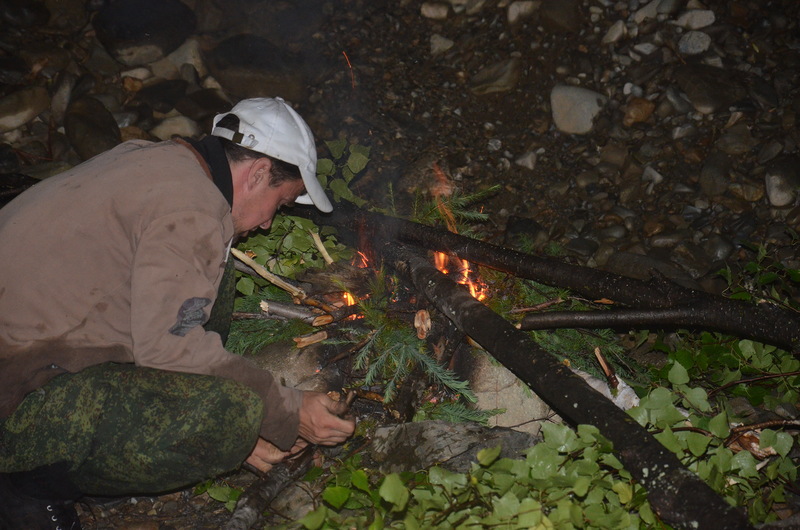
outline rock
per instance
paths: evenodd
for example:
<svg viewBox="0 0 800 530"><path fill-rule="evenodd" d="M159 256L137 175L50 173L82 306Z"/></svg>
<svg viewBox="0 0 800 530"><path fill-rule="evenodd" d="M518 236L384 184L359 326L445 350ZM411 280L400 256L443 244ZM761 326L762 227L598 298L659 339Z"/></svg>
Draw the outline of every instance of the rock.
<svg viewBox="0 0 800 530"><path fill-rule="evenodd" d="M423 2L420 8L420 12L423 17L434 20L444 20L448 17L450 8L447 4L436 2Z"/></svg>
<svg viewBox="0 0 800 530"><path fill-rule="evenodd" d="M541 2L536 2L532 0L516 0L508 6L507 17L509 24L513 25L516 24L523 19L530 17L540 6Z"/></svg>
<svg viewBox="0 0 800 530"><path fill-rule="evenodd" d="M689 31L681 37L678 43L678 51L684 55L698 55L708 50L711 43L711 37L706 33L699 31Z"/></svg>
<svg viewBox="0 0 800 530"><path fill-rule="evenodd" d="M696 110L704 114L710 114L727 107L743 98L746 92L740 82L729 72L721 68L699 64L687 64L676 69L675 74L676 82Z"/></svg>
<svg viewBox="0 0 800 530"><path fill-rule="evenodd" d="M45 5L50 13L49 25L64 31L77 32L82 31L88 20L88 15L84 0L45 0Z"/></svg>
<svg viewBox="0 0 800 530"><path fill-rule="evenodd" d="M430 39L431 51L431 55L435 56L443 53L449 50L453 47L455 43L451 40L444 37L438 34L433 34Z"/></svg>
<svg viewBox="0 0 800 530"><path fill-rule="evenodd" d="M622 38L627 35L627 28L623 20L619 20L612 24L609 28L601 40L601 44L605 45L610 44L616 43Z"/></svg>
<svg viewBox="0 0 800 530"><path fill-rule="evenodd" d="M185 116L174 116L165 119L159 124L148 132L161 140L168 140L177 136L181 137L185 136L194 137L201 135L202 131L196 122Z"/></svg>
<svg viewBox="0 0 800 530"><path fill-rule="evenodd" d="M87 160L118 145L121 141L120 130L113 116L99 100L89 96L84 96L70 103L66 113L64 121L65 131L71 145L82 160Z"/></svg>
<svg viewBox="0 0 800 530"><path fill-rule="evenodd" d="M713 151L707 157L700 173L699 182L702 192L708 196L714 196L723 194L728 188L730 181L729 175L731 167L731 160L725 153L718 151Z"/></svg>
<svg viewBox="0 0 800 530"><path fill-rule="evenodd" d="M542 2L539 12L543 25L548 29L555 31L561 31L571 33L580 33L583 22L580 8L580 4L578 0L561 0L557 1L548 1Z"/></svg>
<svg viewBox="0 0 800 530"><path fill-rule="evenodd" d="M96 31L98 39L109 53L118 61L127 66L138 66L158 60L175 50L194 32L196 23L194 12L185 4L179 0L119 0L107 4L97 14L92 23Z"/></svg>
<svg viewBox="0 0 800 530"><path fill-rule="evenodd" d="M50 18L50 13L44 3L38 0L6 0L0 3L0 20L12 26L22 28L37 26L45 26L48 22Z"/></svg>
<svg viewBox="0 0 800 530"><path fill-rule="evenodd" d="M749 152L755 148L758 144L751 134L750 129L745 123L737 123L729 128L719 137L715 143L715 147L721 151L730 155L741 155Z"/></svg>
<svg viewBox="0 0 800 530"><path fill-rule="evenodd" d="M524 451L539 442L540 438L529 434L502 427L489 428L473 423L453 423L429 420L425 421L386 426L376 429L369 448L369 456L379 464L380 473L388 473L420 470L436 465L444 467L450 471L463 473L469 471L480 450L500 446L502 458L524 458Z"/></svg>
<svg viewBox="0 0 800 530"><path fill-rule="evenodd" d="M511 90L516 87L521 73L521 61L517 58L512 58L507 60L482 69L470 79L470 89L473 94L482 95L499 92L506 92Z"/></svg>
<svg viewBox="0 0 800 530"><path fill-rule="evenodd" d="M715 15L713 11L709 10L702 10L698 9L688 11L680 15L674 23L678 26L688 30L697 30L709 26L715 22Z"/></svg>
<svg viewBox="0 0 800 530"><path fill-rule="evenodd" d="M553 119L556 126L560 131L569 134L586 134L592 131L595 119L609 99L596 92L584 88L565 85L556 85L552 90L550 96Z"/></svg>
<svg viewBox="0 0 800 530"><path fill-rule="evenodd" d="M307 84L303 61L295 54L277 47L266 39L253 35L236 35L221 42L206 54L205 61L210 73L235 100L254 97L271 97L280 96L293 103L305 101L307 97Z"/></svg>
<svg viewBox="0 0 800 530"><path fill-rule="evenodd" d="M627 252L618 252L610 256L604 267L607 271L626 276L643 280L647 280L651 279L654 273L658 273L668 278L685 287L698 290L700 286L685 272L674 265L656 258Z"/></svg>
<svg viewBox="0 0 800 530"><path fill-rule="evenodd" d="M772 162L767 168L765 175L765 186L767 196L771 205L775 207L781 208L793 205L796 201L798 190L800 187L800 157L794 156L789 157L782 157Z"/></svg>
<svg viewBox="0 0 800 530"><path fill-rule="evenodd" d="M188 83L180 79L178 80L168 80L154 83L147 85L137 92L136 97L137 101L144 103L156 111L164 114L168 113L174 108L178 101L184 97Z"/></svg>
<svg viewBox="0 0 800 530"><path fill-rule="evenodd" d="M0 100L0 133L3 133L14 130L28 123L48 108L50 99L46 89L38 86L32 86L11 93Z"/></svg>
<svg viewBox="0 0 800 530"><path fill-rule="evenodd" d="M545 403L504 366L498 364L482 350L476 350L467 355L469 385L477 397L477 407L482 410L505 409L503 413L493 416L489 420L489 426L518 426L519 429L534 435L538 434L541 428L541 421L534 420L548 418L552 412L549 406ZM533 239L534 226L526 233ZM510 232L506 235L513 238L515 234ZM458 367L457 371L465 371Z"/></svg>
<svg viewBox="0 0 800 530"><path fill-rule="evenodd" d="M656 107L655 103L646 99L634 97L627 104L624 109L623 124L627 127L629 127L636 123L647 121L653 113Z"/></svg>
<svg viewBox="0 0 800 530"><path fill-rule="evenodd" d="M11 85L18 85L22 83L29 70L27 63L19 57L12 55L0 55L0 84Z"/></svg>
<svg viewBox="0 0 800 530"><path fill-rule="evenodd" d="M652 19L656 18L658 14L659 0L651 0L641 7L633 14L632 18L636 24L641 24L648 19Z"/></svg>

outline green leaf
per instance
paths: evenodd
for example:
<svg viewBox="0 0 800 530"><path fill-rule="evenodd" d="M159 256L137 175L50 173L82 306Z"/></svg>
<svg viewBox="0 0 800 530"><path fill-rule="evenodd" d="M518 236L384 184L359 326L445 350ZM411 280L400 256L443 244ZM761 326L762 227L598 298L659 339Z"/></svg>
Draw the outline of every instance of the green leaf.
<svg viewBox="0 0 800 530"><path fill-rule="evenodd" d="M696 457L702 456L705 452L711 440L709 437L699 433L691 432L686 433L687 444L690 451Z"/></svg>
<svg viewBox="0 0 800 530"><path fill-rule="evenodd" d="M324 491L322 496L324 501L325 501L338 510L345 504L350 497L351 491L349 488L341 486L329 486Z"/></svg>
<svg viewBox="0 0 800 530"><path fill-rule="evenodd" d="M688 373L686 369L683 365L678 362L674 362L668 373L668 380L674 385L680 384L684 384L688 383L690 379Z"/></svg>
<svg viewBox="0 0 800 530"><path fill-rule="evenodd" d="M671 429L667 428L661 432L654 435L654 439L655 438L666 448L672 452L678 454L682 451L683 447L680 440L676 437L674 432Z"/></svg>
<svg viewBox="0 0 800 530"><path fill-rule="evenodd" d="M367 475L363 470L357 468L351 475L350 479L353 486L363 491L368 492L370 491L369 482Z"/></svg>
<svg viewBox="0 0 800 530"><path fill-rule="evenodd" d="M243 277L238 280L236 287L237 291L245 295L245 296L249 296L253 294L255 290L255 284L252 278L248 277Z"/></svg>
<svg viewBox="0 0 800 530"><path fill-rule="evenodd" d="M385 500L393 505L393 511L401 511L405 508L410 496L408 490L403 483L400 477L397 473L391 473L385 477L379 489L379 495Z"/></svg>
<svg viewBox="0 0 800 530"><path fill-rule="evenodd" d="M646 400L642 400L642 406L648 409L659 409L672 404L673 395L666 387L657 387L651 391Z"/></svg>
<svg viewBox="0 0 800 530"><path fill-rule="evenodd" d="M344 138L339 140L333 140L325 142L332 155L335 160L337 160L341 158L347 145L347 142Z"/></svg>
<svg viewBox="0 0 800 530"><path fill-rule="evenodd" d="M307 530L317 530L322 527L328 514L326 506L320 506L316 509L311 511L301 518L299 521Z"/></svg>
<svg viewBox="0 0 800 530"><path fill-rule="evenodd" d="M334 162L330 159L325 158L323 159L318 159L316 172L318 177L322 177L326 178L333 175L336 169Z"/></svg>
<svg viewBox="0 0 800 530"><path fill-rule="evenodd" d="M617 493L619 497L620 503L624 505L629 503L633 497L633 489L630 484L623 482L615 482L612 487L612 490Z"/></svg>
<svg viewBox="0 0 800 530"><path fill-rule="evenodd" d="M724 439L730 434L730 428L727 413L723 411L712 418L709 422L708 428L713 434L719 438Z"/></svg>
<svg viewBox="0 0 800 530"><path fill-rule="evenodd" d="M369 159L363 154L359 152L351 152L350 156L348 157L347 166L353 174L357 174L363 170L366 166L369 161Z"/></svg>
<svg viewBox="0 0 800 530"><path fill-rule="evenodd" d="M477 457L478 463L482 466L487 467L491 465L499 456L501 452L501 447L499 445L493 448L486 448L481 450L477 453Z"/></svg>
<svg viewBox="0 0 800 530"><path fill-rule="evenodd" d="M591 484L591 478L584 476L580 476L575 482L572 489L576 496L580 497L584 497L588 491Z"/></svg>
<svg viewBox="0 0 800 530"><path fill-rule="evenodd" d="M710 410L707 393L704 389L698 387L696 388L688 388L684 389L684 397L687 402L701 412L706 412Z"/></svg>

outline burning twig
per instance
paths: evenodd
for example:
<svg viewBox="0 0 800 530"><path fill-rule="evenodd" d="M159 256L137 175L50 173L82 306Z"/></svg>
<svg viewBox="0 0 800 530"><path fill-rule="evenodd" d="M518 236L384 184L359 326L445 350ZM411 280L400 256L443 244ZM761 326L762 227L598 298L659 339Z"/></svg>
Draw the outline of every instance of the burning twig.
<svg viewBox="0 0 800 530"><path fill-rule="evenodd" d="M352 65L346 52L342 50L342 53L347 63L349 70L351 81L351 85L354 90L356 87L356 83L355 79Z"/></svg>
<svg viewBox="0 0 800 530"><path fill-rule="evenodd" d="M320 326L328 324L334 321L334 317L329 314L316 314L307 309L293 305L272 301L262 301L259 306L264 313L234 313L232 317L237 319L254 318L269 319L273 318L292 319L297 319L313 326Z"/></svg>

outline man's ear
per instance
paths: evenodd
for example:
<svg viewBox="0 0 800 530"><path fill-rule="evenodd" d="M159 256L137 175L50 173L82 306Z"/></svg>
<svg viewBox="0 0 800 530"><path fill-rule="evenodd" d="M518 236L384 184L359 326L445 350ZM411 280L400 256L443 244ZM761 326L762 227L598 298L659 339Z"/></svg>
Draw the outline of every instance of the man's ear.
<svg viewBox="0 0 800 530"><path fill-rule="evenodd" d="M248 183L251 187L251 188L264 186L269 184L271 177L271 159L264 157L255 159L250 169L248 177Z"/></svg>

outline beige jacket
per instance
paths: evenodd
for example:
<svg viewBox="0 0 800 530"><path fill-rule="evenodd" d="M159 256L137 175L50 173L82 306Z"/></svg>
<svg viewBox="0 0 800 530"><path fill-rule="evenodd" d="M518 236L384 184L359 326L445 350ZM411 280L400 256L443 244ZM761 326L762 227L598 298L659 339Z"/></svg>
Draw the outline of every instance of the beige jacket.
<svg viewBox="0 0 800 530"><path fill-rule="evenodd" d="M266 406L260 435L286 450L297 438L302 392L280 386L271 376L246 359L225 351L219 336L201 328L215 299L233 229L230 206L211 180L209 168L201 156L187 144L174 141L156 143L129 141L64 173L41 182L0 210L0 417L7 417L27 394L64 371L73 372L103 362L133 362L138 365L165 370L215 375L240 381L258 392Z"/></svg>

